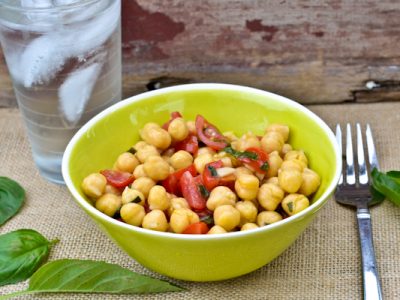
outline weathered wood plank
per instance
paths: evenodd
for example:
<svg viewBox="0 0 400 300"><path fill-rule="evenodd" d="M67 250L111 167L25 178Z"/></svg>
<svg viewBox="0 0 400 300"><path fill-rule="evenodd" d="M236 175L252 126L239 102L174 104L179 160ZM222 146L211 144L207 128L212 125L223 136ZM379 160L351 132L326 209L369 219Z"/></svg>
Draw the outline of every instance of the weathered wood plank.
<svg viewBox="0 0 400 300"><path fill-rule="evenodd" d="M192 82L224 82L254 86L284 95L304 103L328 103L350 101L386 101L399 100L400 80L400 8L397 0L374 1L340 0L315 1L311 0L292 1L232 0L208 0L204 1L182 0L123 0L123 84L124 96L132 95L146 90L150 87ZM0 63L0 105L8 105L13 98L9 80L4 65ZM371 89L367 88L366 83L372 81L377 84Z"/></svg>

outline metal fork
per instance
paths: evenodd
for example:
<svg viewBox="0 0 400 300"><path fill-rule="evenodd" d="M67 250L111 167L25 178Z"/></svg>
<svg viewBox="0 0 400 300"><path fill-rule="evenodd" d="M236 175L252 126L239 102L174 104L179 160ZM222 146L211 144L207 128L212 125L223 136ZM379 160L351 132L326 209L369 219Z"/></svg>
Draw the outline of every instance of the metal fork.
<svg viewBox="0 0 400 300"><path fill-rule="evenodd" d="M356 207L361 249L364 296L364 300L378 300L382 299L381 287L376 264L372 235L371 216L368 208L371 204L372 197L370 191L370 183L368 168L367 164L365 160L363 139L360 124L356 123L357 148L357 152L354 156L353 149L351 127L348 123L346 127L346 152L342 157L345 162L343 164L345 167L339 182L335 195L336 201L342 204ZM366 141L368 152L369 169L379 168L375 147L370 126L367 123L366 130ZM340 125L336 125L336 138L342 153L342 133ZM355 155L359 166L355 169L354 160Z"/></svg>

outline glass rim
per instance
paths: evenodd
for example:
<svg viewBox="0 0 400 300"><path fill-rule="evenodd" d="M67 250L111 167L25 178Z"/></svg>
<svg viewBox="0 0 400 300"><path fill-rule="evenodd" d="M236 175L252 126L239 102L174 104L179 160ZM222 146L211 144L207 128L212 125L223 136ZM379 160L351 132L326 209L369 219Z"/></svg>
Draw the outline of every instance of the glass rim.
<svg viewBox="0 0 400 300"><path fill-rule="evenodd" d="M57 6L47 7L21 7L19 1L15 1L15 3L5 3L1 1L0 2L0 8L2 8L14 11L23 12L36 12L34 13L48 12L61 11L79 8L79 7L83 7L103 0L81 0L70 4L65 4Z"/></svg>

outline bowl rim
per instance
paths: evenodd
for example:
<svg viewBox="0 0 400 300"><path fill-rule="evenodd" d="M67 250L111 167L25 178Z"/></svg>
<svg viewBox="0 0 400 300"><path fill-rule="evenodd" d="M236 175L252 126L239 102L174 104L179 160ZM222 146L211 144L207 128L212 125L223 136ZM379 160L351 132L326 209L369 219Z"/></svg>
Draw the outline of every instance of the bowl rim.
<svg viewBox="0 0 400 300"><path fill-rule="evenodd" d="M66 185L73 197L75 201L91 214L102 220L115 226L120 227L143 234L148 234L155 237L168 238L183 240L200 240L229 239L247 235L256 234L265 231L270 231L276 228L284 226L288 223L301 219L307 215L311 211L316 210L326 202L335 189L340 177L342 169L342 161L340 155L340 150L333 132L323 120L309 109L297 102L288 98L266 91L256 88L238 85L219 83L192 83L173 86L145 92L127 98L107 108L95 116L82 126L72 138L68 144L64 153L62 161L62 174ZM323 194L314 203L304 210L294 215L275 223L262 227L244 231L230 232L229 234L203 235L180 234L168 232L160 232L135 226L119 221L100 212L84 198L80 195L74 186L68 171L68 167L72 152L76 144L87 131L95 124L114 111L118 110L137 102L156 96L178 91L191 91L193 90L222 90L235 91L262 95L270 97L276 100L284 101L290 106L299 110L318 124L326 133L336 153L336 164L337 168L332 181Z"/></svg>

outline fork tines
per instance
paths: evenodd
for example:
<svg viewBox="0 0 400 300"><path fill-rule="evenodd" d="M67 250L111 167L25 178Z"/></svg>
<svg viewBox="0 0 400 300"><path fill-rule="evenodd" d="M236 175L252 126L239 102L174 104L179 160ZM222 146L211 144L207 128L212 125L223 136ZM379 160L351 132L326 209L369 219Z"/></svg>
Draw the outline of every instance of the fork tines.
<svg viewBox="0 0 400 300"><path fill-rule="evenodd" d="M344 170L341 174L345 174L345 183L348 185L355 185L356 183L360 185L366 185L369 183L368 166L365 159L363 137L361 127L359 123L356 123L356 128L357 150L355 154L353 149L351 125L347 122L346 129L346 146L345 153L343 153L342 140L342 131L339 123L336 126L336 138L342 155ZM371 171L375 168L379 169L379 166L375 149L374 143L370 126L367 123L365 132L366 142L366 148L368 153L369 169ZM339 179L339 184L343 184L343 175ZM355 156L358 164L356 169L354 162ZM355 176L357 172L358 176Z"/></svg>

